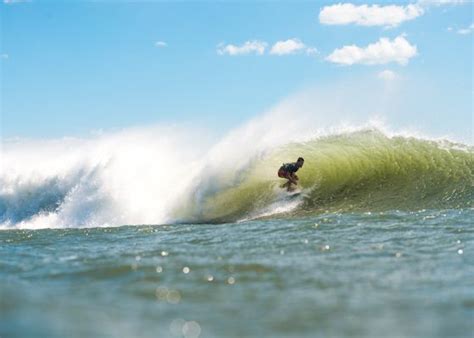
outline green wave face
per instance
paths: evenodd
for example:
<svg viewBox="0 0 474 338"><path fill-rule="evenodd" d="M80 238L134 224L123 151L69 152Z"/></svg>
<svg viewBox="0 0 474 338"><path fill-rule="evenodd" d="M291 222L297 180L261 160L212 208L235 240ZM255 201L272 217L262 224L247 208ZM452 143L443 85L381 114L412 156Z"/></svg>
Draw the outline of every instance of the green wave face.
<svg viewBox="0 0 474 338"><path fill-rule="evenodd" d="M363 211L408 210L431 208L465 208L472 207L474 192L473 182L474 156L473 147L447 142L435 142L409 137L389 137L378 131L370 130L325 137L316 139L303 143L293 143L273 150L251 163L244 172L240 173L230 186L208 192L200 202L192 201L180 213L182 218L197 221L234 221L260 212L280 199L284 191L280 186L285 180L278 178L276 172L283 162L296 161L299 156L305 157L305 164L298 172L301 187L304 192L301 203L287 216L311 213L358 210ZM214 179L221 182L235 174L227 172Z"/></svg>

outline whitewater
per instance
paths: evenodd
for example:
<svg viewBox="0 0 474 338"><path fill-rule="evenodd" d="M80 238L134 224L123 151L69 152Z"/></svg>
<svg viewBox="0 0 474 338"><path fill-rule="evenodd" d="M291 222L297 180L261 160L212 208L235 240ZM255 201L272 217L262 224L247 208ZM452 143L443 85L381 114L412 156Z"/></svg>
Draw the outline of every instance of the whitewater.
<svg viewBox="0 0 474 338"><path fill-rule="evenodd" d="M381 123L371 122L349 126L322 126L303 118L290 125L284 119L285 110L276 110L253 120L219 138L205 137L206 131L167 126L133 128L86 137L43 140L10 140L3 143L0 179L0 227L4 229L15 228L58 228L112 226L145 224L227 222L277 215L284 216L315 214L328 211L375 210L412 210L432 208L472 208L473 189L474 147L444 139L435 139L391 131ZM287 203L276 172L282 163L292 161L302 155L306 161L301 171L301 187L305 193L298 200Z"/></svg>

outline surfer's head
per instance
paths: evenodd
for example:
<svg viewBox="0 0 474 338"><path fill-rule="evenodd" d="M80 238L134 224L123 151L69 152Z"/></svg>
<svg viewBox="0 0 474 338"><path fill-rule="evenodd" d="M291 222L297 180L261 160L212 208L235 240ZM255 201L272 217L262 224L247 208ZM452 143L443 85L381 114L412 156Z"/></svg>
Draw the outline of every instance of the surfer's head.
<svg viewBox="0 0 474 338"><path fill-rule="evenodd" d="M304 159L301 157L300 156L297 160L296 164L297 164L300 169L302 167L304 163Z"/></svg>

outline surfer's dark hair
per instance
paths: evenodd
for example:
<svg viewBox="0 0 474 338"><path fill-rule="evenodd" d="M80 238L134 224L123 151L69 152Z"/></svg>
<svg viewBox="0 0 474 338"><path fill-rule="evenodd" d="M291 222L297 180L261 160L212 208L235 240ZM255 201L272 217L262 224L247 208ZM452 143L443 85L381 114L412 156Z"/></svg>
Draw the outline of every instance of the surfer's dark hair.
<svg viewBox="0 0 474 338"><path fill-rule="evenodd" d="M304 158L300 157L296 160L299 161L304 161Z"/></svg>

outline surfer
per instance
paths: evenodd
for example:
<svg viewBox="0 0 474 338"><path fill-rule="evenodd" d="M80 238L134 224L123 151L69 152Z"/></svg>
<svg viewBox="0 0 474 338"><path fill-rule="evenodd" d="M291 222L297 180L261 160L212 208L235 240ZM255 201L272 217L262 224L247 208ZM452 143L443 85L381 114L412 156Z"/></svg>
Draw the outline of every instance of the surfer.
<svg viewBox="0 0 474 338"><path fill-rule="evenodd" d="M296 185L299 183L297 183L299 179L297 175L294 173L297 171L302 167L304 163L304 159L302 157L298 157L297 162L292 163L288 163L284 164L279 168L278 172L278 176L281 178L286 178L288 181L284 184L281 186L287 188L287 191L291 191L294 190L291 186L292 184Z"/></svg>

